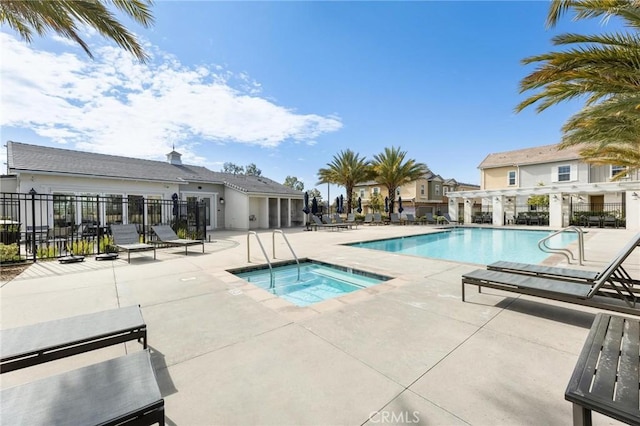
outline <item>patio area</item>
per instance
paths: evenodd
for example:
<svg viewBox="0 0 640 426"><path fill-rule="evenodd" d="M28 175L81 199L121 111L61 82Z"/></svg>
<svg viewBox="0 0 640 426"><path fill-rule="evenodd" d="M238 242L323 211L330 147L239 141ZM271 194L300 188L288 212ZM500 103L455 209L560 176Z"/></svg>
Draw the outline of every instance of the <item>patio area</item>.
<svg viewBox="0 0 640 426"><path fill-rule="evenodd" d="M137 304L141 305L168 425L361 425L365 424L480 425L563 425L572 423L572 405L564 399L564 392L595 315L596 309L487 289L480 293L469 290L464 304L460 299L462 273L477 269L477 265L399 255L341 245L352 242L437 231L433 226L360 226L355 230L306 232L301 228L284 231L298 257L313 259L394 277L385 283L304 308L297 307L226 272L230 269L265 263L255 238L250 239L251 262L247 262L247 233L214 232L203 253L193 250L185 257L183 247L159 249L156 261L149 252L132 254L130 265L124 256L115 261L96 261L90 257L81 263L37 262L12 281L0 283L1 329ZM5 388L140 350L139 343L126 343L1 375L0 387ZM623 229L594 229L585 234L585 269L602 269L636 232ZM640 257L635 252L624 265L633 277L640 276ZM275 237L277 260L292 259L281 235ZM258 232L267 251L271 256L272 231ZM594 412L594 425L620 424ZM567 266L562 256L552 256L544 264Z"/></svg>

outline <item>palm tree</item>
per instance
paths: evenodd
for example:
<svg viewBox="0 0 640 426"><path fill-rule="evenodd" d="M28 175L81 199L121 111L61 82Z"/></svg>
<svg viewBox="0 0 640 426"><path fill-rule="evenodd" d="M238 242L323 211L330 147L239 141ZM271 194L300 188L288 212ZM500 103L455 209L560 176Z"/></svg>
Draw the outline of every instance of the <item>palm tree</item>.
<svg viewBox="0 0 640 426"><path fill-rule="evenodd" d="M374 156L372 163L373 169L376 175L374 179L379 183L387 187L390 204L390 213L393 213L395 201L395 193L398 188L406 184L420 179L428 170L425 164L419 163L412 159L405 160L407 152L395 147L385 148L383 152Z"/></svg>
<svg viewBox="0 0 640 426"><path fill-rule="evenodd" d="M534 56L524 59L523 64L542 64L520 82L521 92L537 91L515 107L518 112L534 104L538 112L563 101L582 97L586 98L585 106L580 112L570 118L563 127L561 148L581 144L586 146L580 153L585 161L596 164L626 165L632 169L639 169L640 136L640 34L640 0L552 0L546 24L553 28L564 13L571 9L576 12L576 19L587 19L597 17L605 19L619 17L633 32L597 35L562 34L553 38L554 45L568 47L563 51Z"/></svg>
<svg viewBox="0 0 640 426"><path fill-rule="evenodd" d="M121 47L128 51L144 63L148 58L137 38L124 27L107 8L105 4L111 4L137 22L145 27L153 25L153 17L150 10L152 0L4 0L0 0L0 23L5 24L12 28L27 42L32 42L34 32L41 36L52 30L61 36L77 42L92 59L93 56L87 44L78 34L78 25L87 25L95 30L103 36L112 40Z"/></svg>
<svg viewBox="0 0 640 426"><path fill-rule="evenodd" d="M345 187L347 198L347 212L351 212L352 208L352 199L353 189L357 184L372 179L373 176L369 161L349 149L347 149L334 156L332 163L327 163L327 167L319 169L318 174L319 180L317 185L327 183L339 185Z"/></svg>

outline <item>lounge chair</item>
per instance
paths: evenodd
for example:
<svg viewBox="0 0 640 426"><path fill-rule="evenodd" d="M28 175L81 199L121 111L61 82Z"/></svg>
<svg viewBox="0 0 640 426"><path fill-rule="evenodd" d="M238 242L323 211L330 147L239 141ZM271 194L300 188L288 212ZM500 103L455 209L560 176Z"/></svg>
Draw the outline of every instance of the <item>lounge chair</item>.
<svg viewBox="0 0 640 426"><path fill-rule="evenodd" d="M373 214L367 213L366 215L365 213L364 223L371 225L373 224Z"/></svg>
<svg viewBox="0 0 640 426"><path fill-rule="evenodd" d="M527 213L520 212L517 216L515 222L517 224L521 224L528 225L529 223L529 218Z"/></svg>
<svg viewBox="0 0 640 426"><path fill-rule="evenodd" d="M513 262L500 261L487 265L487 269L492 270L524 274L542 277L554 278L558 278L583 282L593 283L610 269L615 266L618 259L627 257L636 247L640 246L640 233L634 236L618 253L602 271L595 271L567 268L553 267L542 265ZM622 265L618 265L618 270L614 272L614 279L619 276L620 280L630 280L629 274L624 269Z"/></svg>
<svg viewBox="0 0 640 426"><path fill-rule="evenodd" d="M634 286L640 284L640 281L632 279L621 266L633 250L630 249L620 255L593 281L581 281L574 278L567 278L548 276L534 276L530 274L480 269L473 271L462 276L462 300L465 301L465 284L471 284L480 287L487 287L556 300L636 315L640 315L640 310L636 303L639 296ZM637 247L637 240L633 247Z"/></svg>
<svg viewBox="0 0 640 426"><path fill-rule="evenodd" d="M156 246L152 244L140 243L139 240L139 235L134 224L120 225L114 225L111 226L112 235L114 239L114 243L119 250L126 251L128 255L128 263L130 263L130 252L153 250L154 254L154 261L156 258Z"/></svg>
<svg viewBox="0 0 640 426"><path fill-rule="evenodd" d="M359 223L360 222L356 220L355 215L356 214L351 213L347 215L347 218L345 223L350 224L357 227L357 226Z"/></svg>
<svg viewBox="0 0 640 426"><path fill-rule="evenodd" d="M139 305L126 307L77 316L10 329L0 330L0 373L3 373L74 355L109 346L131 340L142 340L145 349L147 345L147 334L146 327Z"/></svg>
<svg viewBox="0 0 640 426"><path fill-rule="evenodd" d="M390 216L390 223L392 224L401 225L402 223L398 214L396 213L391 213Z"/></svg>
<svg viewBox="0 0 640 426"><path fill-rule="evenodd" d="M349 225L345 224L327 224L322 222L321 219L314 215L310 215L314 223L312 224L316 229L321 228L334 230L347 229Z"/></svg>
<svg viewBox="0 0 640 426"><path fill-rule="evenodd" d="M442 215L447 223L452 224L457 224L458 222L457 220L453 220L450 216L448 212Z"/></svg>
<svg viewBox="0 0 640 426"><path fill-rule="evenodd" d="M355 223L355 220L351 221L344 221L340 215L336 213L333 217L334 221L334 224L343 225L347 228L352 229L354 225L355 226L357 227L357 223Z"/></svg>
<svg viewBox="0 0 640 426"><path fill-rule="evenodd" d="M408 223L415 224L419 224L419 220L418 222L413 214L406 214L406 222Z"/></svg>
<svg viewBox="0 0 640 426"><path fill-rule="evenodd" d="M144 350L31 382L0 391L0 402L3 425L111 425L130 424L145 425L156 424L164 425L164 401L161 395L148 350Z"/></svg>
<svg viewBox="0 0 640 426"><path fill-rule="evenodd" d="M378 225L383 225L385 224L380 213L374 213L373 216L373 222L371 223Z"/></svg>
<svg viewBox="0 0 640 426"><path fill-rule="evenodd" d="M618 227L618 220L617 218L613 216L607 215L608 216L604 216L602 223L603 227L611 226L617 229Z"/></svg>
<svg viewBox="0 0 640 426"><path fill-rule="evenodd" d="M432 213L426 213L424 217L424 221L428 224L436 224L436 221Z"/></svg>
<svg viewBox="0 0 640 426"><path fill-rule="evenodd" d="M179 238L170 226L166 225L155 225L151 227L158 239L157 241L151 241L152 244L165 244L171 246L185 246L185 255L189 254L187 253L188 246L195 245L202 245L202 251L204 254L205 250L204 240L183 239Z"/></svg>

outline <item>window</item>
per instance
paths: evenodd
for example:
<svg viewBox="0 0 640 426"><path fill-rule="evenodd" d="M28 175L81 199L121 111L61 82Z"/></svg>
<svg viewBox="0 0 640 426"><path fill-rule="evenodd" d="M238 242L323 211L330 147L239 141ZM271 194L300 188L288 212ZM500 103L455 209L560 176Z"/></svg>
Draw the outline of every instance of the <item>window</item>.
<svg viewBox="0 0 640 426"><path fill-rule="evenodd" d="M73 195L61 194L53 194L53 201L54 226L61 227L70 226L75 224L75 203Z"/></svg>
<svg viewBox="0 0 640 426"><path fill-rule="evenodd" d="M374 187L372 190L372 194L375 195L379 194L380 190L379 192L379 187Z"/></svg>
<svg viewBox="0 0 640 426"><path fill-rule="evenodd" d="M359 192L359 197L361 198L365 198L365 191L364 189L360 189Z"/></svg>
<svg viewBox="0 0 640 426"><path fill-rule="evenodd" d="M396 190L396 195L399 196L400 196L401 192L399 188Z"/></svg>
<svg viewBox="0 0 640 426"><path fill-rule="evenodd" d="M123 223L123 199L122 195L110 194L105 196L105 214L106 224L116 224Z"/></svg>
<svg viewBox="0 0 640 426"><path fill-rule="evenodd" d="M508 185L511 186L515 186L516 184L516 171L509 171L508 174Z"/></svg>
<svg viewBox="0 0 640 426"><path fill-rule="evenodd" d="M449 192L449 188L448 186L444 186L443 189L443 194L447 194Z"/></svg>
<svg viewBox="0 0 640 426"><path fill-rule="evenodd" d="M558 181L561 182L566 181L570 181L571 179L571 167L568 165L564 166L559 166L558 169Z"/></svg>
<svg viewBox="0 0 640 426"><path fill-rule="evenodd" d="M128 214L127 218L129 224L143 224L144 204L144 200L143 196L137 195L128 195L127 198L128 210Z"/></svg>
<svg viewBox="0 0 640 426"><path fill-rule="evenodd" d="M625 166L621 166L611 165L611 178L615 177L616 176L621 173L626 173L627 171L627 167Z"/></svg>
<svg viewBox="0 0 640 426"><path fill-rule="evenodd" d="M421 185L420 193L421 195L425 195L425 185Z"/></svg>
<svg viewBox="0 0 640 426"><path fill-rule="evenodd" d="M437 184L435 186L435 195L439 196L440 194L440 186L441 185Z"/></svg>

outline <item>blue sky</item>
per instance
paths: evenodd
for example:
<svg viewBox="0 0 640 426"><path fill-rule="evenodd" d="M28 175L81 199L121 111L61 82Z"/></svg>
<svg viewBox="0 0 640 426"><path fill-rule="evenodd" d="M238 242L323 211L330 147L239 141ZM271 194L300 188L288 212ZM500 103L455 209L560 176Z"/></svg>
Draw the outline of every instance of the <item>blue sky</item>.
<svg viewBox="0 0 640 426"><path fill-rule="evenodd" d="M143 65L88 30L87 37L96 60L89 59L80 48L56 36L35 39L29 46L4 26L0 32L1 64L1 139L104 153L163 160L174 144L186 163L203 165L219 172L226 161L243 166L254 162L266 176L282 183L287 175L296 176L309 189L316 187L318 169L327 165L338 152L349 148L370 159L386 147L399 146L440 176L479 184L478 165L488 153L558 143L562 124L582 105L578 102L563 104L538 114L532 109L515 115L514 108L525 96L518 93L519 81L534 68L521 65L522 58L552 50L551 36L563 32L591 33L604 31L602 22L574 22L567 15L556 29L545 29L548 2L252 2L158 1L153 8L156 24L148 30L124 21L143 41L153 61ZM332 187L331 198L344 190ZM326 194L326 184L317 187Z"/></svg>

